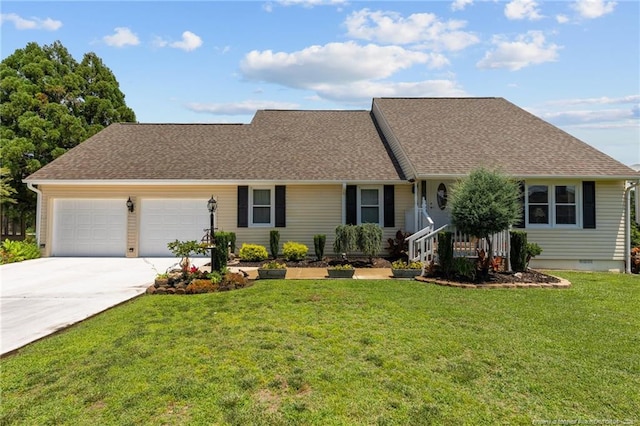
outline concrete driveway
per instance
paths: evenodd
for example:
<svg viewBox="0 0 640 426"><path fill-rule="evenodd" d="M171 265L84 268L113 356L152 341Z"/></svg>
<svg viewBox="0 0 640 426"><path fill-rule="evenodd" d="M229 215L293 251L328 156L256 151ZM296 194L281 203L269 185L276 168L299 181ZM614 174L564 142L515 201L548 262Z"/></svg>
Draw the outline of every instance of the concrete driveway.
<svg viewBox="0 0 640 426"><path fill-rule="evenodd" d="M153 281L157 272L162 272L178 262L177 258L44 258L0 266L1 289L0 294L0 356L39 339L144 293L145 290ZM194 263L199 266L207 262L207 259L194 259Z"/></svg>

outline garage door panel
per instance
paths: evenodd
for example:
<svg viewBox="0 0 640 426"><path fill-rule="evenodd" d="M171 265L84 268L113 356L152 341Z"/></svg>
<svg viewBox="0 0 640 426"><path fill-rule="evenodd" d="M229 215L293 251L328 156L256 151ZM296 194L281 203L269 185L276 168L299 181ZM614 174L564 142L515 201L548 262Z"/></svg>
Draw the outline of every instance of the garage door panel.
<svg viewBox="0 0 640 426"><path fill-rule="evenodd" d="M167 248L167 243L176 240L184 241L193 240L200 241L204 233L204 229L209 227L209 214L207 210L207 199L175 199L171 200L143 199L140 204L140 239L139 243L141 256L174 256Z"/></svg>
<svg viewBox="0 0 640 426"><path fill-rule="evenodd" d="M57 256L124 256L126 252L126 227L127 213L124 199L93 200L89 199L55 199L54 204L54 214L52 255Z"/></svg>

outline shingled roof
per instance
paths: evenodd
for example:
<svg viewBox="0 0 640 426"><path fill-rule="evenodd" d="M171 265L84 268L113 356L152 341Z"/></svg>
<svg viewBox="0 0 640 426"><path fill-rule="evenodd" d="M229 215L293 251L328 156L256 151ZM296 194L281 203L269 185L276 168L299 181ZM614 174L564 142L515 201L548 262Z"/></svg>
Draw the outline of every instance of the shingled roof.
<svg viewBox="0 0 640 426"><path fill-rule="evenodd" d="M401 148L393 150L402 165L404 156L408 161L410 170L404 170L408 177L414 174L416 178L427 178L433 176L464 176L477 167L496 168L508 174L520 177L602 177L639 178L635 171L587 144L502 98L374 98L372 107L378 120L387 124L391 132L390 139L395 138Z"/></svg>
<svg viewBox="0 0 640 426"><path fill-rule="evenodd" d="M113 124L30 176L26 181L63 180L203 180L330 181L399 181L404 179L382 141L369 111L290 111L266 110L257 112L251 124Z"/></svg>
<svg viewBox="0 0 640 426"><path fill-rule="evenodd" d="M640 174L563 131L501 98L374 98L371 111L323 111L259 110L250 124L143 124L121 123L111 125L27 178L26 182L75 181L211 181L389 182L443 176L463 176L479 166L494 168L518 177L577 177L638 179Z"/></svg>

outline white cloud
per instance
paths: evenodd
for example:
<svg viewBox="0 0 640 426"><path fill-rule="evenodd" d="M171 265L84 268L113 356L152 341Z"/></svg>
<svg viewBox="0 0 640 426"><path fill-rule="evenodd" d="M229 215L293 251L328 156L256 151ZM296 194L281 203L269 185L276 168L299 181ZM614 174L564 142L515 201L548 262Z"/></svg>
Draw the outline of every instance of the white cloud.
<svg viewBox="0 0 640 426"><path fill-rule="evenodd" d="M564 99L549 101L532 113L556 125L574 128L587 129L640 129L640 95L631 95L620 97L608 97ZM636 146L640 149L640 142L636 142Z"/></svg>
<svg viewBox="0 0 640 426"><path fill-rule="evenodd" d="M534 0L513 0L506 4L504 11L506 17L511 20L523 20L521 19L536 20L541 19L542 17L539 12L538 3Z"/></svg>
<svg viewBox="0 0 640 426"><path fill-rule="evenodd" d="M418 13L412 14L405 18L398 13L394 12L372 11L368 9L363 9L350 14L345 21L348 36L369 41L376 41L381 43L400 44L420 44L424 47L436 50L444 50L457 51L479 42L478 37L470 32L460 31L466 26L466 22L458 20L441 21L434 13Z"/></svg>
<svg viewBox="0 0 640 426"><path fill-rule="evenodd" d="M62 22L48 17L44 19L33 17L29 19L25 19L14 13L10 13L8 14L0 14L0 23L3 24L6 22L12 22L17 30L40 30L55 31L62 27Z"/></svg>
<svg viewBox="0 0 640 426"><path fill-rule="evenodd" d="M624 127L638 127L637 115L635 117L633 108L631 109L577 110L569 110L543 113L540 117L556 125L588 125L593 128Z"/></svg>
<svg viewBox="0 0 640 426"><path fill-rule="evenodd" d="M170 47L181 49L185 51L191 51L196 49L203 44L202 39L197 35L189 31L185 31L182 35L182 40L174 42L169 44Z"/></svg>
<svg viewBox="0 0 640 426"><path fill-rule="evenodd" d="M514 71L533 65L556 61L561 47L555 44L547 44L544 35L538 31L530 31L527 33L519 36L513 41L507 40L500 36L495 36L492 42L497 48L486 53L483 59L476 64L479 68L497 69L504 68Z"/></svg>
<svg viewBox="0 0 640 426"><path fill-rule="evenodd" d="M451 10L456 11L465 9L467 5L469 5L473 4L473 0L454 0L451 6Z"/></svg>
<svg viewBox="0 0 640 426"><path fill-rule="evenodd" d="M313 88L322 98L342 102L359 102L370 101L374 97L464 97L469 95L452 80L427 80L416 82L384 82L362 81L349 84L338 85L324 84L317 84Z"/></svg>
<svg viewBox="0 0 640 426"><path fill-rule="evenodd" d="M565 15L562 15L560 14L556 16L556 21L561 24L563 24L569 22L569 18Z"/></svg>
<svg viewBox="0 0 640 426"><path fill-rule="evenodd" d="M254 114L257 110L268 109L285 109L289 110L293 109L297 109L301 106L295 103L291 103L270 101L259 101L250 100L234 103L189 103L185 105L186 108L194 112L203 113L225 115L239 115Z"/></svg>
<svg viewBox="0 0 640 426"><path fill-rule="evenodd" d="M153 42L153 45L160 48L169 47L174 48L181 49L185 51L192 51L200 47L203 43L201 38L197 35L189 31L185 31L182 35L182 40L173 42L171 42L160 37L156 37ZM225 47L221 53L225 53L229 50Z"/></svg>
<svg viewBox="0 0 640 426"><path fill-rule="evenodd" d="M613 12L616 5L616 1L596 0L577 0L572 4L572 8L577 11L580 17L587 19L594 19L602 16L609 13Z"/></svg>
<svg viewBox="0 0 640 426"><path fill-rule="evenodd" d="M327 6L341 5L346 4L348 0L278 0L277 3L283 6L298 6L298 5L310 8L316 6L322 6L329 5Z"/></svg>
<svg viewBox="0 0 640 426"><path fill-rule="evenodd" d="M138 45L140 42L136 34L133 33L129 28L123 27L118 27L114 29L115 34L102 37L105 43L110 46L118 47L122 47L128 45Z"/></svg>
<svg viewBox="0 0 640 426"><path fill-rule="evenodd" d="M632 104L636 105L640 103L640 95L631 95L627 96L614 98L606 97L607 96L596 98L586 98L568 99L552 101L548 102L547 105L558 105L562 106L573 105L602 105L625 104Z"/></svg>
<svg viewBox="0 0 640 426"><path fill-rule="evenodd" d="M372 44L361 46L352 41L344 43L330 43L323 46L312 46L293 53L266 51L253 51L247 54L240 64L241 73L246 79L269 82L297 88L311 88L318 84L343 84L372 79L382 79L390 76L396 72L418 64L437 66L443 62L441 57L404 49L398 46L380 46Z"/></svg>

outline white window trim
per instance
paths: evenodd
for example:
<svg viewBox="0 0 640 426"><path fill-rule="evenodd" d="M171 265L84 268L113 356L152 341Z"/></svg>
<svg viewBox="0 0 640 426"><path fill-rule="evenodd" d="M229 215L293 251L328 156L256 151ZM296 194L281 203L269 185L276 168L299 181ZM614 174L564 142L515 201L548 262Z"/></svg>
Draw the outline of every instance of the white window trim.
<svg viewBox="0 0 640 426"><path fill-rule="evenodd" d="M378 192L378 220L377 224L382 227L383 225L384 211L383 213L384 205L384 187L381 185L370 185L366 186L357 186L357 223L362 225L362 220L361 216L362 214L361 191L369 189L376 189Z"/></svg>
<svg viewBox="0 0 640 426"><path fill-rule="evenodd" d="M575 181L557 183L537 182L533 181L529 183L527 180L525 190L525 228L536 229L563 228L561 229L578 229L582 228L582 186L581 182L573 182ZM528 192L530 186L544 186L548 187L549 195L548 203L549 209L549 224L535 224L529 223L529 207ZM575 186L575 194L576 224L556 224L556 204L556 186Z"/></svg>
<svg viewBox="0 0 640 426"><path fill-rule="evenodd" d="M248 202L249 210L249 227L274 227L275 219L275 186L253 186L249 188L249 198ZM254 190L270 190L270 223L254 223L253 212L254 211L253 194Z"/></svg>

